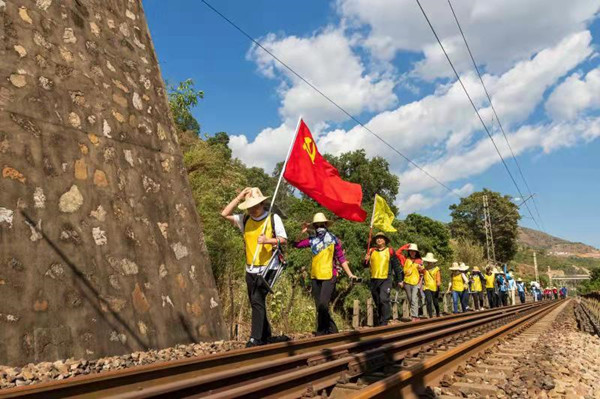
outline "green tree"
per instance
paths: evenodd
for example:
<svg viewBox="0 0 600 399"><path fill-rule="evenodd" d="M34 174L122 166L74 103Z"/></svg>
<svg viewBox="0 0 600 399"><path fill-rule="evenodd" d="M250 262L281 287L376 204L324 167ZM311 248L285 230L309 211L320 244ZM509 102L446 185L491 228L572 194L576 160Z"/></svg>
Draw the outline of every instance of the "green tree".
<svg viewBox="0 0 600 399"><path fill-rule="evenodd" d="M224 149L224 153L227 159L230 159L232 155L232 152L228 145L230 140L229 135L225 132L218 132L213 135L206 138L206 141L209 146L218 146Z"/></svg>
<svg viewBox="0 0 600 399"><path fill-rule="evenodd" d="M590 280L587 281L579 285L578 289L581 294L584 294L592 292L600 292L600 267L591 270L590 276Z"/></svg>
<svg viewBox="0 0 600 399"><path fill-rule="evenodd" d="M168 90L168 97L170 109L176 125L181 132L191 131L198 135L200 132L200 126L198 122L191 113L191 109L195 107L198 103L198 101L204 97L204 92L195 90L193 79L188 79L179 83L177 87L169 85Z"/></svg>
<svg viewBox="0 0 600 399"><path fill-rule="evenodd" d="M518 211L518 207L511 200L509 196L503 196L499 193L485 189L482 191L473 193L468 197L461 199L459 204L454 204L450 206L452 220L449 226L453 237L471 240L485 247L486 241L483 213L483 196L487 194L495 250L496 260L502 263L508 262L513 259L518 249L518 223L521 217Z"/></svg>
<svg viewBox="0 0 600 399"><path fill-rule="evenodd" d="M363 205L367 208L371 208L376 193L385 198L395 214L398 210L394 203L398 193L400 184L398 176L390 172L389 168L389 164L383 157L375 157L368 159L365 151L361 149L336 156L326 154L325 157L332 165L338 169L341 177L345 180L356 183L361 184L363 192Z"/></svg>

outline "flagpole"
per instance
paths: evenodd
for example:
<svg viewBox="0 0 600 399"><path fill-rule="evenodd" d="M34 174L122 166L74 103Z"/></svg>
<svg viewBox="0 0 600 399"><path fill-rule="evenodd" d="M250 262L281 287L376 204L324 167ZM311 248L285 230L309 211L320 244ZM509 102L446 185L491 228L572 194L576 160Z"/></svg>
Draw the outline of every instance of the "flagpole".
<svg viewBox="0 0 600 399"><path fill-rule="evenodd" d="M368 241L367 254L369 253L372 236L373 227L374 221L374 217L376 205L376 200L377 194L375 194L373 205L373 207L370 224L370 228Z"/></svg>
<svg viewBox="0 0 600 399"><path fill-rule="evenodd" d="M275 200L279 190L286 167L299 131L300 123L302 121L302 117L299 117L297 124L296 130L291 142L279 177L278 182L269 207L266 219L266 221L263 225L262 231L261 235L264 235L270 215L271 215ZM254 267L258 254L261 250L263 244L259 243L254 253L253 259L250 268ZM272 226L273 230L276 227Z"/></svg>

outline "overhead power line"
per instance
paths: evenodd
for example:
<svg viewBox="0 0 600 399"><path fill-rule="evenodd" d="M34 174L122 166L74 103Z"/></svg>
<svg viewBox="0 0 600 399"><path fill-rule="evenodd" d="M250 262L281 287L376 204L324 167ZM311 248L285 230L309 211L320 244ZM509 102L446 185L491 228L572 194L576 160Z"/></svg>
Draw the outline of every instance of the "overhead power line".
<svg viewBox="0 0 600 399"><path fill-rule="evenodd" d="M422 172L452 194L461 197L456 192L424 169L411 159L398 150L378 134L374 132L332 99L313 84L297 72L291 67L265 47L239 26L227 17L205 0L201 0L205 5L224 20L227 22L258 47L260 48L299 79L305 83L338 109L355 122L404 159L410 164Z"/></svg>
<svg viewBox="0 0 600 399"><path fill-rule="evenodd" d="M472 99L455 67L450 58L433 26L419 0L416 1L438 43L451 67L456 77L467 97L483 127L494 147L505 169L518 192L522 199L524 197L513 175L499 149L491 133L482 118L477 107ZM535 223L538 228L541 229L530 210L528 210Z"/></svg>
<svg viewBox="0 0 600 399"><path fill-rule="evenodd" d="M532 192L528 184L521 167L517 159L503 127L500 121L500 119L493 104L491 97L483 80L479 69L473 55L463 30L450 0L448 0L448 3L458 28L460 32L476 72L483 88L499 127L510 150L513 159L530 196L533 197ZM536 202L535 198L533 198L533 202L535 210L541 225L544 225L538 208ZM528 204L524 203L530 214L531 213Z"/></svg>

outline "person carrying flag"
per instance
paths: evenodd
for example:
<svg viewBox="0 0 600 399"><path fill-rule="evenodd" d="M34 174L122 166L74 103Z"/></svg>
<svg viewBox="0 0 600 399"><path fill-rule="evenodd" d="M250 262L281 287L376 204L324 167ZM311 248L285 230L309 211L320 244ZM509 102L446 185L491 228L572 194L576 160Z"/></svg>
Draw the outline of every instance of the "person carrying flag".
<svg viewBox="0 0 600 399"><path fill-rule="evenodd" d="M390 296L393 280L392 271L397 282L403 281L403 273L400 267L400 263L394 253L393 248L389 247L389 239L382 231L373 236L374 246L370 248L365 257L365 267L370 267L370 288L377 312L377 325L381 326L386 325L391 318L391 307Z"/></svg>
<svg viewBox="0 0 600 399"><path fill-rule="evenodd" d="M262 276L266 268L275 269L279 266L280 259L273 255L278 246L286 244L287 240L286 232L280 216L272 213L269 218L269 212L265 209L264 201L269 198L263 195L259 188L253 188L247 187L222 210L221 216L229 221L242 232L244 238L246 261L246 283L252 311L251 336L245 347L250 347L267 344L272 340L270 326L267 318L266 297L270 289ZM236 206L241 210L245 210L247 214L232 214Z"/></svg>
<svg viewBox="0 0 600 399"><path fill-rule="evenodd" d="M439 299L439 292L441 285L441 273L439 267L436 265L437 261L431 252L428 252L424 258L422 259L426 269L423 272L423 278L424 292L427 310L429 317L432 318L435 308L435 313L437 317L440 317Z"/></svg>
<svg viewBox="0 0 600 399"><path fill-rule="evenodd" d="M404 279L402 284L406 293L410 308L411 321L415 321L419 320L419 305L418 298L420 275L423 268L422 264L423 264L417 244L409 243L401 247L395 252L403 268ZM403 255L403 251L407 251L408 256Z"/></svg>
<svg viewBox="0 0 600 399"><path fill-rule="evenodd" d="M329 334L338 333L338 329L329 312L329 305L337 280L337 271L334 260L338 262L349 277L354 280L358 279L352 272L345 257L340 240L332 233L328 229L332 222L326 218L324 214L319 212L315 214L311 224L305 222L302 227L301 234L306 234L310 225L314 228L315 234L294 243L294 248L310 248L313 254L311 266L311 276L312 292L317 311L317 336Z"/></svg>

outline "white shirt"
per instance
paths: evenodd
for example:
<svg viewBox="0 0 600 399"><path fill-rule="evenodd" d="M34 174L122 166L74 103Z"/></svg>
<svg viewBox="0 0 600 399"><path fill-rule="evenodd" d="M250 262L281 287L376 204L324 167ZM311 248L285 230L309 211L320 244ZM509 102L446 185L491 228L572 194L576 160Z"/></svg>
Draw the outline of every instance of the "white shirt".
<svg viewBox="0 0 600 399"><path fill-rule="evenodd" d="M274 225L273 228L275 232L275 236L283 238L287 240L287 235L282 221L279 215L273 213L273 221ZM237 214L233 216L235 224L242 233L244 233L244 214ZM251 273L262 273L267 266L257 267L250 267L250 265L246 265L246 272ZM276 269L279 265L279 260L277 256L270 265L270 269ZM264 220L267 216L268 212L264 211L266 212L258 218L251 217L255 221L259 221Z"/></svg>

